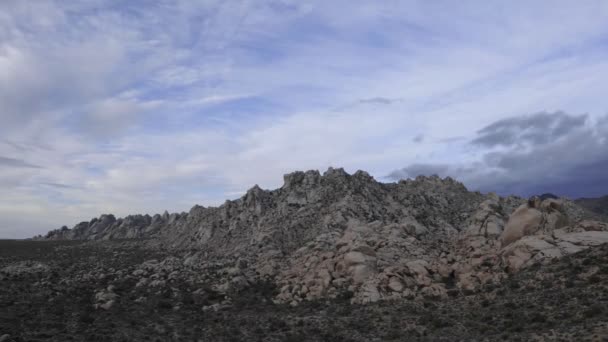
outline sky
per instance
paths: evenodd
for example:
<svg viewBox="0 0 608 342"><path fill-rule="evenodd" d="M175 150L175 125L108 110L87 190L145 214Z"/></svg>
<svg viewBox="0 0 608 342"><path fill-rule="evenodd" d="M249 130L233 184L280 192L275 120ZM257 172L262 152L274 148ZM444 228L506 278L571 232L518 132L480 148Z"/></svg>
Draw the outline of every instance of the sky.
<svg viewBox="0 0 608 342"><path fill-rule="evenodd" d="M390 182L420 174L450 176L463 182L470 190L527 196L547 192L570 197L608 195L608 2L604 1L293 1L289 0L223 1L0 0L0 238L23 238L108 213L119 215L188 211L194 204L220 205L227 199L236 199L255 184L267 189L281 187L285 172L343 166L348 172L364 169L381 182Z"/></svg>

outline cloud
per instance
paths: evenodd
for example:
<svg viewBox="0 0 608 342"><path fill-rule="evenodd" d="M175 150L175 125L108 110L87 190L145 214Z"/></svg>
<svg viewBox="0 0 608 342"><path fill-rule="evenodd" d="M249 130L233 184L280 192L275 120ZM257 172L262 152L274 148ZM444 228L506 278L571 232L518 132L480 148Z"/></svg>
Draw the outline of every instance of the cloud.
<svg viewBox="0 0 608 342"><path fill-rule="evenodd" d="M27 162L23 160L12 158L0 156L0 167L21 168L41 168L41 166L35 165Z"/></svg>
<svg viewBox="0 0 608 342"><path fill-rule="evenodd" d="M56 188L63 189L72 189L76 188L76 187L69 185L57 183L47 182L42 182L39 184L43 185Z"/></svg>
<svg viewBox="0 0 608 342"><path fill-rule="evenodd" d="M572 116L568 115L563 112L555 112L553 113L542 112L531 115L511 118L500 120L478 131L478 137L473 140L473 143L484 147L507 146L531 144L541 144L558 139L569 134L573 131L583 127L587 119L587 115Z"/></svg>
<svg viewBox="0 0 608 342"><path fill-rule="evenodd" d="M143 119L145 115L162 106L163 101L143 101L129 96L125 98L121 96L106 99L90 104L84 108L86 113L75 119L80 129L84 131L85 135L100 139L113 138L128 131L130 127L135 125Z"/></svg>
<svg viewBox="0 0 608 342"><path fill-rule="evenodd" d="M434 164L413 164L404 168L391 172L387 177L394 180L413 178L417 177L419 175L437 175L442 177L446 177L448 175L449 167L448 165Z"/></svg>
<svg viewBox="0 0 608 342"><path fill-rule="evenodd" d="M434 164L414 164L390 173L387 177L394 180L419 175L437 174L441 176L451 176L463 181L472 189L484 191L494 191L504 194L516 194L526 196L546 192L550 192L571 197L598 196L608 193L608 175L605 171L608 166L608 143L605 139L608 135L608 115L591 121L587 115L572 115L560 111L552 113L545 112L499 120L478 131L478 136L469 143L469 148L475 148L479 159L468 163ZM497 145L502 148L496 150Z"/></svg>

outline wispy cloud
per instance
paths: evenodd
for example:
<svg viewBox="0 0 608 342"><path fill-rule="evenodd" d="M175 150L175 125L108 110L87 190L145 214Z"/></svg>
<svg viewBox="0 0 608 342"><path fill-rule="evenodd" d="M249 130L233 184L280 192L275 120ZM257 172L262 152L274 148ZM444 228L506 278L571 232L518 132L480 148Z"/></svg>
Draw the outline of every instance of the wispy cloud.
<svg viewBox="0 0 608 342"><path fill-rule="evenodd" d="M40 166L32 164L20 159L11 158L7 157L0 156L0 167L21 168L41 168Z"/></svg>

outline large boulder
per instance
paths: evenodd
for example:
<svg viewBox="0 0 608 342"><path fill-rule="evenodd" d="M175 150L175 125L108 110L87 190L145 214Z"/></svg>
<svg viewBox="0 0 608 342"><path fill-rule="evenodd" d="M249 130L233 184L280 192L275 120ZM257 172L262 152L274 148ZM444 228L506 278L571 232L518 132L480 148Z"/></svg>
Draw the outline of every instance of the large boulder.
<svg viewBox="0 0 608 342"><path fill-rule="evenodd" d="M578 252L592 246L597 246L604 243L608 243L608 224L595 221L584 221L575 225L569 226L554 230L551 234L544 234L525 236L508 245L501 250L501 256L503 263L509 271L513 272L530 265L535 262L542 262L555 258Z"/></svg>
<svg viewBox="0 0 608 342"><path fill-rule="evenodd" d="M344 255L344 265L352 277L354 283L359 284L364 282L368 278L376 272L376 261L375 252L370 248L366 246L368 248L359 248Z"/></svg>
<svg viewBox="0 0 608 342"><path fill-rule="evenodd" d="M502 208L500 202L500 198L495 194L493 193L488 195L488 199L482 202L476 212L471 216L470 221L465 230L465 236L470 237L480 236L486 238L491 238L496 239L502 234L505 223L504 217L502 213Z"/></svg>
<svg viewBox="0 0 608 342"><path fill-rule="evenodd" d="M526 203L521 205L511 214L503 232L500 237L501 244L504 247L526 236L538 233L546 233L565 226L569 223L566 215L563 211L560 200L550 198L541 202L538 197L533 197Z"/></svg>

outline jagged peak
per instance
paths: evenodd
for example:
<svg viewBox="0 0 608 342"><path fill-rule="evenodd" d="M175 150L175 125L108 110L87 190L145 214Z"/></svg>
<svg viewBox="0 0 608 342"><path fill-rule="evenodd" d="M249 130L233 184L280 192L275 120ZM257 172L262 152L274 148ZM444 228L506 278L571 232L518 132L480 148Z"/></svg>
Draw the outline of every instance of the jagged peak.
<svg viewBox="0 0 608 342"><path fill-rule="evenodd" d="M256 184L248 190L247 191L245 196L247 196L250 194L258 194L266 192L265 190L258 186L260 185Z"/></svg>
<svg viewBox="0 0 608 342"><path fill-rule="evenodd" d="M314 188L326 182L336 182L347 185L356 183L360 185L367 184L381 184L376 179L367 172L362 170L358 170L351 175L342 168L329 167L322 175L318 170L298 171L292 172L284 175L284 184L280 189L289 191L291 189L298 188L309 189ZM397 184L413 187L422 190L427 189L433 191L446 191L467 192L469 191L464 184L449 176L445 177L441 177L437 175L420 175L412 179L410 178L400 180Z"/></svg>
<svg viewBox="0 0 608 342"><path fill-rule="evenodd" d="M301 185L308 187L314 186L320 184L320 179L335 180L344 180L352 178L355 178L359 180L370 181L376 181L368 172L362 170L358 170L352 175L346 172L344 168L339 168L329 167L322 175L318 170L298 171L292 172L284 175L284 184L281 189L287 189Z"/></svg>
<svg viewBox="0 0 608 342"><path fill-rule="evenodd" d="M251 188L249 189L243 197L242 200L246 203L250 204L266 197L268 194L269 196L269 191L260 188L258 184L256 184Z"/></svg>
<svg viewBox="0 0 608 342"><path fill-rule="evenodd" d="M99 220L103 221L104 220L116 221L116 217L112 214L102 214L99 218Z"/></svg>
<svg viewBox="0 0 608 342"><path fill-rule="evenodd" d="M400 188L387 185L377 181L366 171L358 170L351 175L342 168L329 167L322 175L319 170L297 171L284 175L284 184L279 190L264 190L257 183L252 187L240 198L236 200L228 200L222 205L217 208L211 207L207 208L196 204L185 216L199 218L208 214L215 215L217 209L221 212L225 212L224 216L228 217L236 213L240 210L253 210L259 214L261 214L270 208L286 208L283 204L301 206L312 203L320 203L324 201L332 201L344 195L365 196L372 194L373 198L380 198L383 191L393 191L406 192L410 191L414 193L427 192L437 194L449 193L448 194L460 193L467 190L462 184L449 177L443 178L436 176L421 176L411 179L400 181L399 184L406 183L406 187ZM161 215L155 215L153 219L148 215L131 215L117 220L116 226L125 226L132 224L137 227L147 224L170 224L178 218L166 211ZM100 218L88 222L84 222L76 226L79 230L85 230L92 226L95 221L104 220L104 214ZM366 188L370 191L360 191ZM107 216L106 220L114 216Z"/></svg>
<svg viewBox="0 0 608 342"><path fill-rule="evenodd" d="M191 215L195 214L195 213L206 209L204 208L206 207L196 204L190 210L188 214Z"/></svg>
<svg viewBox="0 0 608 342"><path fill-rule="evenodd" d="M376 180L367 172L362 170L357 170L353 175L353 177L355 177L359 179L374 181Z"/></svg>
<svg viewBox="0 0 608 342"><path fill-rule="evenodd" d="M306 171L297 171L286 174L283 176L284 180L284 184L281 188L288 189L301 184L310 185L317 184L321 176L319 170L310 170Z"/></svg>
<svg viewBox="0 0 608 342"><path fill-rule="evenodd" d="M327 178L330 177L334 177L345 178L349 176L351 176L343 169L345 168L338 168L330 167L323 173L323 177Z"/></svg>

